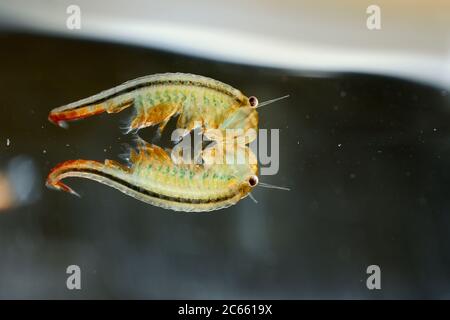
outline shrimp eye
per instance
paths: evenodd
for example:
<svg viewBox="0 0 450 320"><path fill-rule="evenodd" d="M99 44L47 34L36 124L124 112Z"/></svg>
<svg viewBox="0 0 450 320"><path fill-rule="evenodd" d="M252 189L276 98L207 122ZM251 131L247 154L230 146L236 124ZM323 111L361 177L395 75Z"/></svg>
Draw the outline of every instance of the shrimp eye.
<svg viewBox="0 0 450 320"><path fill-rule="evenodd" d="M258 183L258 177L255 175L251 176L250 176L248 180L248 183L250 187L255 187Z"/></svg>
<svg viewBox="0 0 450 320"><path fill-rule="evenodd" d="M249 102L250 106L256 108L258 105L258 100L255 96L251 96L250 98L249 96Z"/></svg>

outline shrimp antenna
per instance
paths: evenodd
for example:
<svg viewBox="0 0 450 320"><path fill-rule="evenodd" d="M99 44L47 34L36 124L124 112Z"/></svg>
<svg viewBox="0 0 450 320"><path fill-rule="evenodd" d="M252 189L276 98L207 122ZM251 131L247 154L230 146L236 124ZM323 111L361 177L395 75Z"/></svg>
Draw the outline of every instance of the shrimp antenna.
<svg viewBox="0 0 450 320"><path fill-rule="evenodd" d="M261 182L259 182L258 185L265 188L273 189L277 189L286 191L290 191L290 188L286 187L278 186L265 183Z"/></svg>
<svg viewBox="0 0 450 320"><path fill-rule="evenodd" d="M280 100L286 99L286 98L290 97L290 95L287 95L273 99L265 101L262 102L257 105L256 108L259 108L270 104L276 102Z"/></svg>
<svg viewBox="0 0 450 320"><path fill-rule="evenodd" d="M256 205L258 202L255 198L250 192L249 195L249 196Z"/></svg>

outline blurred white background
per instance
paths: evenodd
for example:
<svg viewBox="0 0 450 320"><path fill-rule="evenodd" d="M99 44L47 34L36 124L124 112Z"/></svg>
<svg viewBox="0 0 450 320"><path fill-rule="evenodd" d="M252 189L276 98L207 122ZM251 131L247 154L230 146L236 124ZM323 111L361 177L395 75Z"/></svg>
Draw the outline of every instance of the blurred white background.
<svg viewBox="0 0 450 320"><path fill-rule="evenodd" d="M135 44L203 57L246 64L283 68L296 72L363 72L396 76L448 88L450 81L450 1L376 0L313 1L309 0L232 0L222 1L190 0L146 1L142 0L112 1L63 0L51 1L1 0L0 5L0 20L4 26L12 26L76 37L101 39ZM81 8L81 30L71 30L66 27L67 9L72 4ZM381 30L368 30L366 23L369 16L366 11L370 5L378 5L381 10Z"/></svg>

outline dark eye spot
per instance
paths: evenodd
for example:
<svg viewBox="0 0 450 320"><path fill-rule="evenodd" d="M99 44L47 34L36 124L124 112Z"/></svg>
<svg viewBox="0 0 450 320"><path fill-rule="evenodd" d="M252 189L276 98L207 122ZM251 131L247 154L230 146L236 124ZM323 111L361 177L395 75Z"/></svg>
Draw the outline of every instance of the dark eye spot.
<svg viewBox="0 0 450 320"><path fill-rule="evenodd" d="M258 177L256 176L251 176L248 181L249 185L252 187L256 186L258 183Z"/></svg>
<svg viewBox="0 0 450 320"><path fill-rule="evenodd" d="M251 107L257 107L258 103L258 99L254 96L250 96L252 97L249 97L249 103Z"/></svg>

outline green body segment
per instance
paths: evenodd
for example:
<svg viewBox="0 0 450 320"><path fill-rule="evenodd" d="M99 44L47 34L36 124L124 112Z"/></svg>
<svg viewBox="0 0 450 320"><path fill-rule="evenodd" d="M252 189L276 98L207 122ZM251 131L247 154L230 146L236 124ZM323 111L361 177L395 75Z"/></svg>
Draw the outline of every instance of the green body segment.
<svg viewBox="0 0 450 320"><path fill-rule="evenodd" d="M87 160L74 160L63 163L54 168L48 176L47 185L57 189L72 192L70 188L60 181L68 177L80 177L97 181L117 189L124 193L137 199L153 205L177 211L197 212L210 211L231 206L246 196L250 191L247 181L249 176L256 174L253 167L246 164L238 165L216 165L207 167L191 164L174 165L163 150L155 146L146 145L140 148L138 153L130 156L131 166L127 167L113 161L108 160L103 163Z"/></svg>
<svg viewBox="0 0 450 320"><path fill-rule="evenodd" d="M163 123L175 114L181 114L176 127L185 129L189 131L198 126L215 129L219 127L227 117L241 107L242 100L246 97L234 97L213 89L200 87L192 87L180 85L171 85L163 86L161 85L138 90L135 94L134 100L135 116L136 122L130 124L134 129L141 128L159 123ZM166 110L161 110L156 114L152 114L152 109L160 105L169 106L174 106L173 109L167 107Z"/></svg>
<svg viewBox="0 0 450 320"><path fill-rule="evenodd" d="M179 73L168 73L143 77L128 82L90 97L78 101L52 110L49 115L50 121L58 124L62 122L88 117L103 112L114 113L119 112L126 108L133 106L136 112L129 125L128 131L140 129L152 125L160 124L162 129L170 118L179 113L177 127L191 131L195 126L200 125L208 129L214 129L219 128L221 124L234 118L238 110L242 108L248 108L247 112L249 116L244 127L257 129L257 113L255 109L250 109L249 99L238 90L228 85L213 79L196 75ZM243 118L238 114L239 119Z"/></svg>
<svg viewBox="0 0 450 320"><path fill-rule="evenodd" d="M226 129L243 129L244 133L249 129L257 130L258 118L256 109L250 106L249 99L238 90L228 85L213 79L190 74L169 73L143 77L128 82L95 95L52 110L49 115L49 120L61 125L66 121L84 118L104 112L115 113L131 107L135 109L135 115L130 121L128 131L136 130L153 125L159 125L161 131L172 117L179 115L177 127L189 131L200 125L205 130L218 129L219 133L203 132L218 143ZM87 160L76 160L64 162L53 169L47 179L47 186L73 193L76 193L60 181L67 177L81 177L97 181L115 188L139 200L161 207L179 211L191 211L198 212L215 210L233 205L250 192L249 177L257 174L257 164L215 164L211 166L197 165L175 165L161 148L141 143L138 147L138 154L130 153L130 168L108 159L104 163ZM252 136L246 143L251 142L256 136Z"/></svg>
<svg viewBox="0 0 450 320"><path fill-rule="evenodd" d="M182 199L188 199L202 201L212 201L231 196L239 192L241 188L240 184L244 181L245 177L240 178L238 170L231 170L228 168L220 168L216 167L207 169L181 165L177 166L162 164L158 164L153 166L135 167L131 176L127 177L131 183L142 188L161 194ZM246 175L251 174L250 169Z"/></svg>

